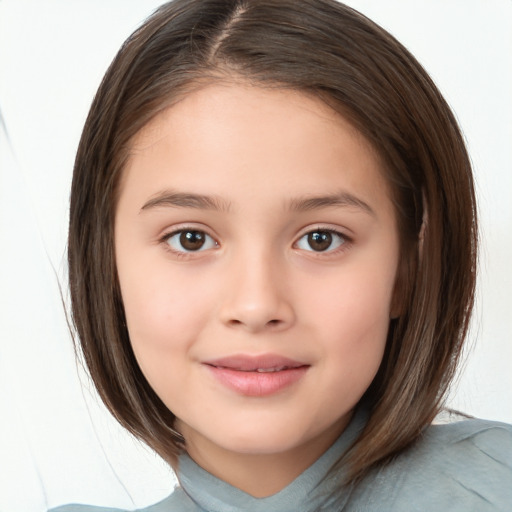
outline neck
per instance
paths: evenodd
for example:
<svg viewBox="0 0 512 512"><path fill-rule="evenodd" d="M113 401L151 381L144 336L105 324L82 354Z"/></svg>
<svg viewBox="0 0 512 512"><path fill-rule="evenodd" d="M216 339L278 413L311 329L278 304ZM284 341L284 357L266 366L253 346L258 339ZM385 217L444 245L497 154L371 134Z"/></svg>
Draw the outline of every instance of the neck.
<svg viewBox="0 0 512 512"><path fill-rule="evenodd" d="M240 453L225 449L195 432L190 431L186 425L181 425L181 431L185 437L188 455L200 466L214 476L247 493L254 497L261 498L275 494L283 489L314 463L335 442L350 420L350 416L346 416L321 434L300 444L287 451L276 453Z"/></svg>

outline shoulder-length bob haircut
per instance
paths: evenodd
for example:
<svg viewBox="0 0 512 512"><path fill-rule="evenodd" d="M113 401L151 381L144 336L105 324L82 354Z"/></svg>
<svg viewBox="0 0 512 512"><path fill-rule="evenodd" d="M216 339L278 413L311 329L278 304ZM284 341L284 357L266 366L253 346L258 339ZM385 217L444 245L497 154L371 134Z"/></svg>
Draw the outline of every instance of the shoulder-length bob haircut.
<svg viewBox="0 0 512 512"><path fill-rule="evenodd" d="M241 80L256 86L297 90L322 100L359 129L380 156L383 172L390 186L398 220L401 253L395 293L399 314L391 321L385 354L376 378L363 398L370 410L368 423L348 454L350 480L360 479L372 466L383 463L412 443L437 414L454 373L468 326L474 295L477 239L476 210L471 168L464 142L452 112L425 70L396 39L364 16L334 0L175 0L160 7L124 44L106 73L91 107L78 148L72 184L68 255L73 322L88 369L103 401L120 423L173 464L184 440L173 428L174 416L149 386L134 358L126 325L114 254L114 223L119 183L134 135L158 113L174 104L191 91L219 80Z"/></svg>

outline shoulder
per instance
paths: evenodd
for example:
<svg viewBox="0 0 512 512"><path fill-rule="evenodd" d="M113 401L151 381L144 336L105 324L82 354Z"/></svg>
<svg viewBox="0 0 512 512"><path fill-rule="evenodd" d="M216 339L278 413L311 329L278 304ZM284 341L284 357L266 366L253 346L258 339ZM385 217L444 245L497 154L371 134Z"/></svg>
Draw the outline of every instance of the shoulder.
<svg viewBox="0 0 512 512"><path fill-rule="evenodd" d="M367 483L363 482L362 501L367 500L376 504L380 501L381 510L388 510L382 507L382 503L388 503L389 510L399 511L429 510L470 511L512 511L512 425L482 420L471 419L454 423L441 425L433 425L426 429L420 439L411 447L399 455L389 464L377 470L372 474Z"/></svg>
<svg viewBox="0 0 512 512"><path fill-rule="evenodd" d="M409 456L408 464L412 466L427 467L447 475L463 484L465 482L468 486L472 482L480 488L483 493L487 489L493 492L494 496L499 493L498 484L505 484L512 504L512 425L475 419L469 419L455 423L440 425L433 425L426 430Z"/></svg>
<svg viewBox="0 0 512 512"><path fill-rule="evenodd" d="M181 487L176 487L172 494L163 500L155 504L142 509L130 510L124 509L103 507L99 506L80 504L73 504L65 505L50 509L48 512L201 512L201 510L186 494Z"/></svg>
<svg viewBox="0 0 512 512"><path fill-rule="evenodd" d="M467 420L446 424L432 425L426 429L417 444L417 452L429 455L434 461L441 462L465 463L471 460L493 465L497 462L510 468L512 464L512 425L491 421L475 419L465 419Z"/></svg>

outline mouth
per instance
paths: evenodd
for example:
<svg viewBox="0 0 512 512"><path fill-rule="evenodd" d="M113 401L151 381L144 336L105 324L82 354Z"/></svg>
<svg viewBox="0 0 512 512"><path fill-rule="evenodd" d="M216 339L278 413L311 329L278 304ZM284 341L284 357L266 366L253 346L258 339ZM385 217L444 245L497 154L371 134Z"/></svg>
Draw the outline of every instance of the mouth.
<svg viewBox="0 0 512 512"><path fill-rule="evenodd" d="M210 366L220 369L231 370L242 372L272 373L291 369L298 368L305 365L292 366L282 365L284 366L270 367L257 367L245 369L243 368L234 367L204 363Z"/></svg>
<svg viewBox="0 0 512 512"><path fill-rule="evenodd" d="M305 363L281 356L272 354L266 354L257 356L243 355L236 355L214 360L205 361L204 364L215 367L247 372L266 372L281 371L287 369L291 369L309 365Z"/></svg>
<svg viewBox="0 0 512 512"><path fill-rule="evenodd" d="M266 396L278 393L288 388L302 379L310 367L309 364L280 356L270 354L261 356L252 356L238 355L204 362L203 364L222 385L239 394L246 396Z"/></svg>
<svg viewBox="0 0 512 512"><path fill-rule="evenodd" d="M249 370L238 370L241 371L254 371L260 373L266 373L277 372L285 370L292 368L293 367L284 366L280 366L282 367L272 368L257 368Z"/></svg>

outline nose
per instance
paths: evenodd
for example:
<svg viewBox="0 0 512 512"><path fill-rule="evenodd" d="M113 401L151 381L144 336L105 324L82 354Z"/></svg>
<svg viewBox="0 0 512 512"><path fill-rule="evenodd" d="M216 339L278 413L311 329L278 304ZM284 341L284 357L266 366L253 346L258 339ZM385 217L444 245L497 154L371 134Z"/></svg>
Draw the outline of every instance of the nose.
<svg viewBox="0 0 512 512"><path fill-rule="evenodd" d="M292 298L286 273L276 261L269 255L262 254L240 259L231 262L229 270L228 289L220 309L220 319L227 327L241 329L253 333L286 330L295 323L295 313L292 303Z"/></svg>

